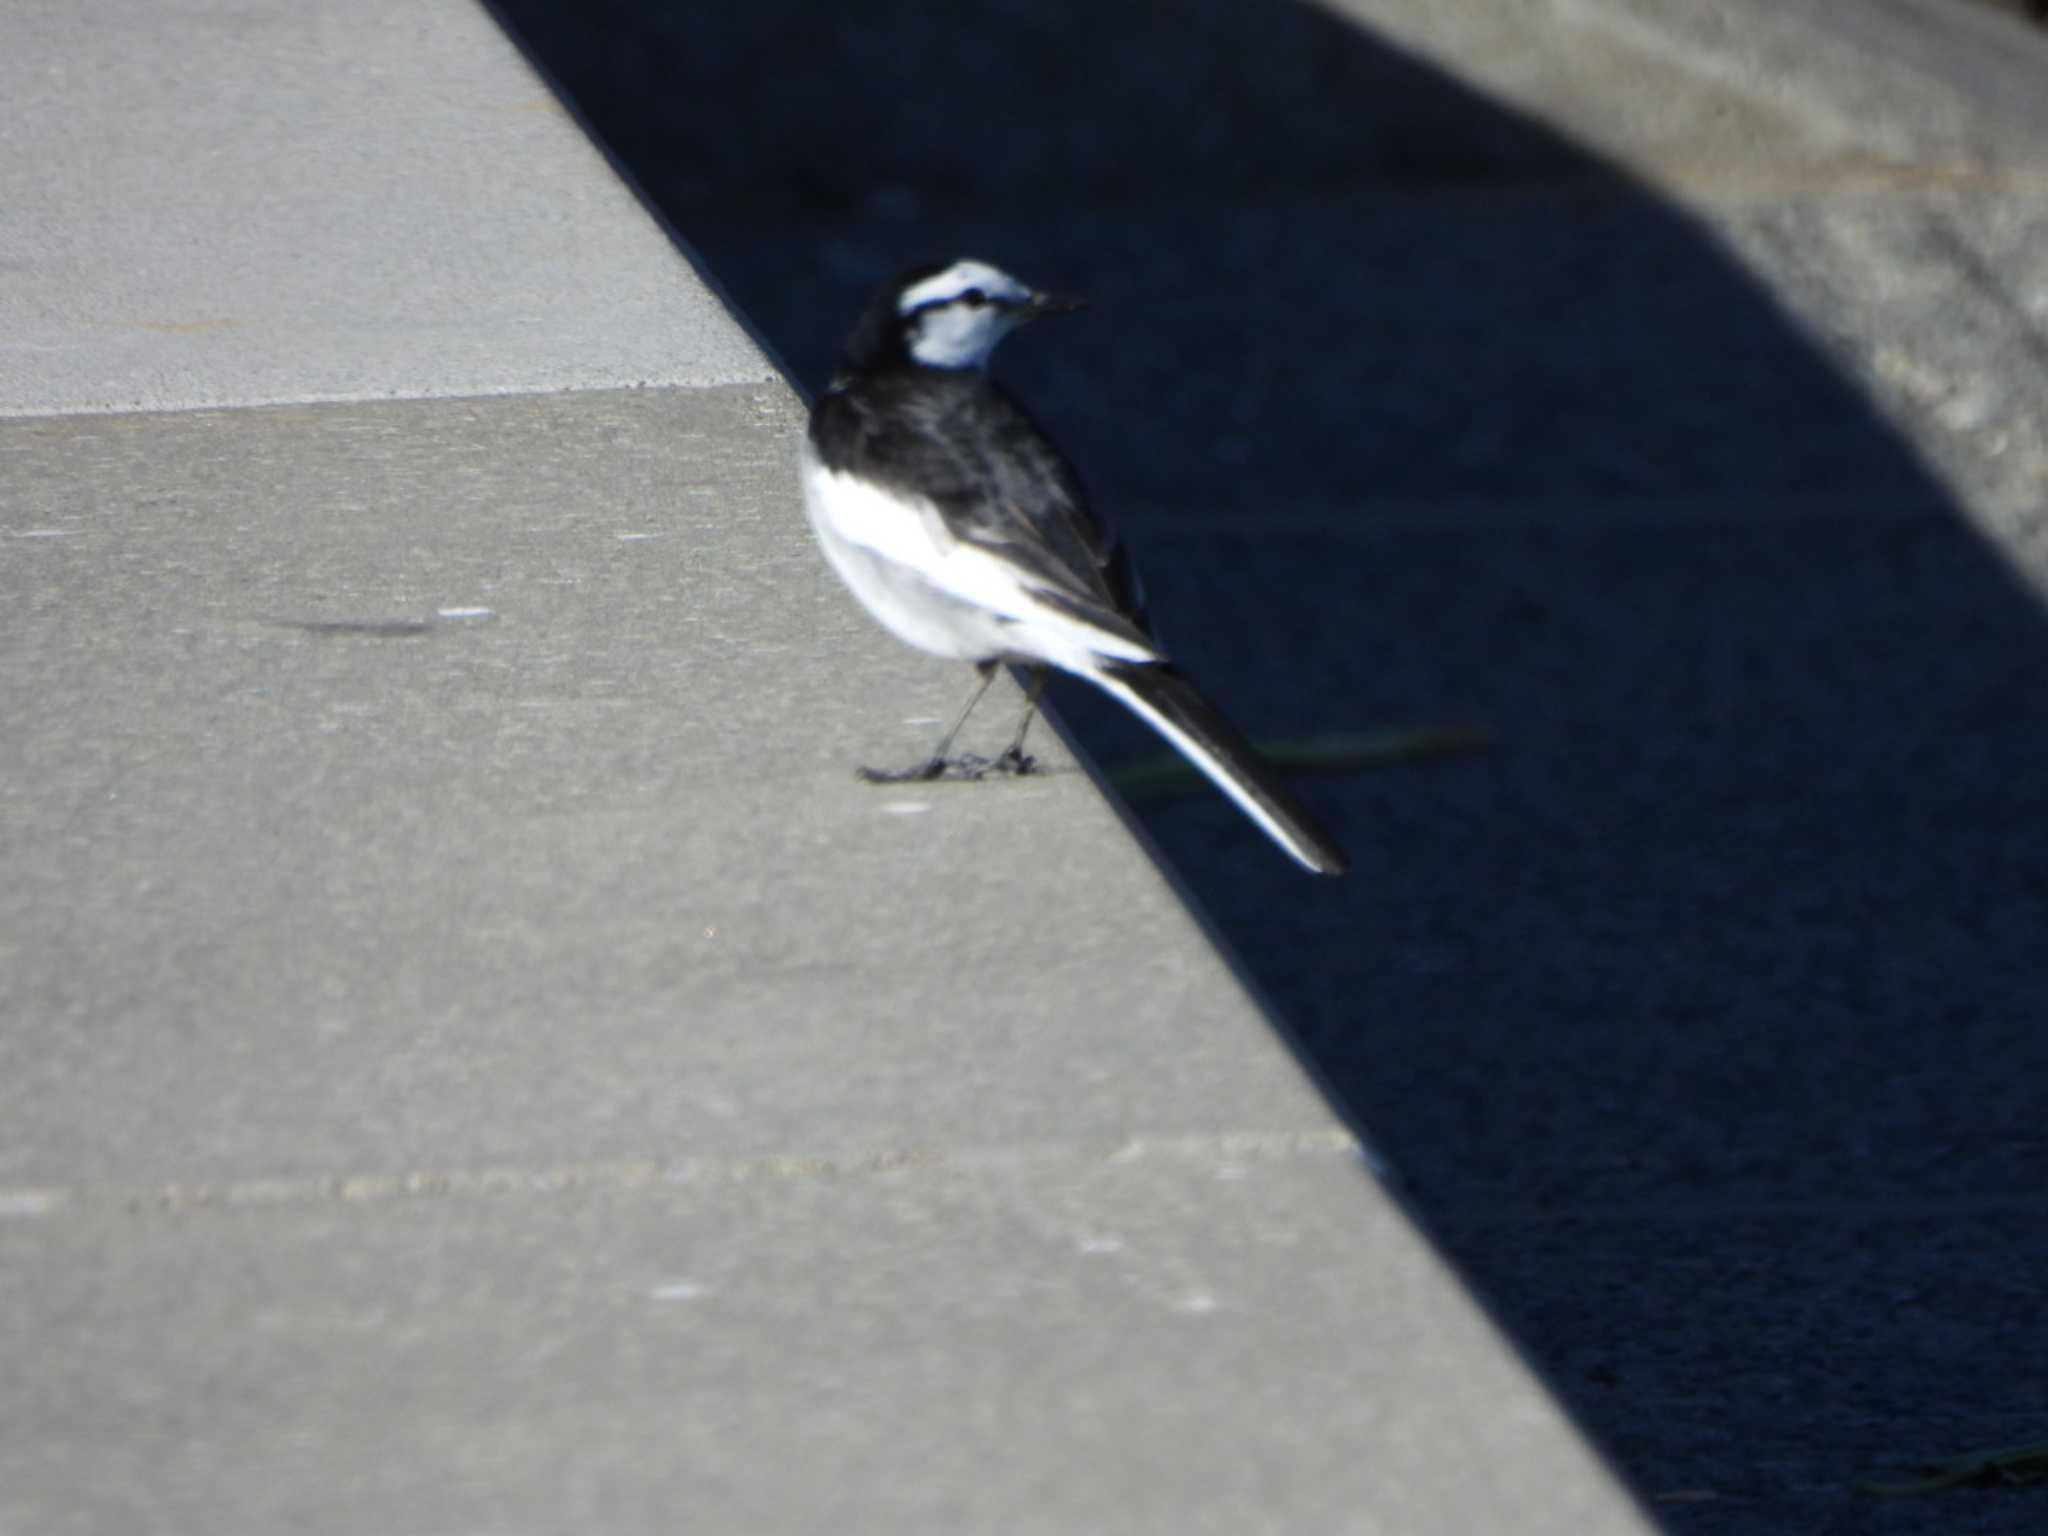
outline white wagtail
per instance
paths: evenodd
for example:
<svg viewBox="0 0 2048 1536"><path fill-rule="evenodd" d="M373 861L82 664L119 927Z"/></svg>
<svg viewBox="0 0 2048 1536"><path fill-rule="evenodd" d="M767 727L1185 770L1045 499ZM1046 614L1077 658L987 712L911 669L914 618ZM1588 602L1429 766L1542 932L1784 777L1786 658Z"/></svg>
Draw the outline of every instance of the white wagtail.
<svg viewBox="0 0 2048 1536"><path fill-rule="evenodd" d="M1088 507L1074 472L1052 443L983 369L997 342L1027 320L1080 308L1080 301L1039 292L987 264L964 260L910 271L881 291L848 337L840 370L815 405L801 456L807 510L825 556L859 601L887 628L917 649L975 664L982 681L928 759L903 772L860 771L878 782L936 778L952 769L1029 771L1022 746L1049 664L1082 678L1115 697L1165 737L1291 856L1317 874L1343 873L1346 856L1233 728L1175 669L1152 636L1128 566ZM995 761L947 759L953 739L987 689L999 661L1034 669L1025 715L1007 753Z"/></svg>

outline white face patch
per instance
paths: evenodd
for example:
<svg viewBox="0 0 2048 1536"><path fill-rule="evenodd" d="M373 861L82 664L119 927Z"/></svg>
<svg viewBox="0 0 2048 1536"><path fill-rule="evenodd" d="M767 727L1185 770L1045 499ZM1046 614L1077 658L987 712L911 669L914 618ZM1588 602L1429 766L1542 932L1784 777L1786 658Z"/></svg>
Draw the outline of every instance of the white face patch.
<svg viewBox="0 0 2048 1536"><path fill-rule="evenodd" d="M1022 321L1017 312L986 305L974 309L958 301L923 310L912 322L907 339L910 356L921 365L940 368L982 368L996 345Z"/></svg>
<svg viewBox="0 0 2048 1536"><path fill-rule="evenodd" d="M927 366L950 368L978 368L984 366L995 345L1024 319L1023 312L1012 307L1029 299L1033 292L1010 275L979 261L963 260L905 290L898 300L898 313L912 319L906 339L912 359Z"/></svg>

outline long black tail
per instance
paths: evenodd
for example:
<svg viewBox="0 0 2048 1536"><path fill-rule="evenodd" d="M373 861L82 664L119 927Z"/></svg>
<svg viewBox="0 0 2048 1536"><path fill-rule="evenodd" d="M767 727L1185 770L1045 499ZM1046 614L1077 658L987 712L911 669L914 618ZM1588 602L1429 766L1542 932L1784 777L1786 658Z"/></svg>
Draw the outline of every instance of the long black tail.
<svg viewBox="0 0 2048 1536"><path fill-rule="evenodd" d="M1276 843L1312 873L1342 875L1350 866L1344 853L1228 721L1168 664L1130 665L1106 664L1088 678L1143 718L1238 805Z"/></svg>

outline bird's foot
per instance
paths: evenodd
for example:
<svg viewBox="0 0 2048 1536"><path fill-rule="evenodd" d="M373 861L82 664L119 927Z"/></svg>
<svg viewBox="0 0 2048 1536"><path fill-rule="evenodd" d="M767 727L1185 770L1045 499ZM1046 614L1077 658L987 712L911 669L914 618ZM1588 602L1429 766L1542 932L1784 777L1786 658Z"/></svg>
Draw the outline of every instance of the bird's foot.
<svg viewBox="0 0 2048 1536"><path fill-rule="evenodd" d="M988 765L987 772L1019 777L1032 775L1040 771L1036 758L1016 747L1011 747Z"/></svg>
<svg viewBox="0 0 2048 1536"><path fill-rule="evenodd" d="M978 780L993 771L1011 771L998 768L1002 759L991 760L972 753L949 758L933 757L901 770L883 770L863 766L856 769L856 776L867 783L888 784L927 782L943 779Z"/></svg>

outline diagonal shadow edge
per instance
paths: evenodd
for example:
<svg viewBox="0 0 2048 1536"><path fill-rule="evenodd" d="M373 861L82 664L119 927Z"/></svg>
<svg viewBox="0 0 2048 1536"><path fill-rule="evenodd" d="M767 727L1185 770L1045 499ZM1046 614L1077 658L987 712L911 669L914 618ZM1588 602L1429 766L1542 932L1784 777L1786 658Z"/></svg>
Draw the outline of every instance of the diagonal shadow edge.
<svg viewBox="0 0 2048 1536"><path fill-rule="evenodd" d="M1911 601L1945 579L1970 590L1941 621L1979 653L1935 675L1963 693L1980 656L2002 648L2019 650L2021 663L2041 650L2039 611L1999 562L1974 558L1947 535L1959 532L1966 541L1976 538L1918 452L1863 403L1854 385L1808 342L1797 325L1747 273L1735 269L1716 238L1654 191L1559 139L1552 132L1488 102L1385 44L1324 30L1296 51L1314 55L1318 49L1375 51L1371 65L1356 58L1328 64L1328 74L1309 76L1324 91L1339 96L1368 79L1381 80L1386 70L1426 99L1425 108L1396 122L1390 131L1384 118L1370 118L1383 152L1347 160L1343 133L1311 133L1306 144L1285 143L1290 174L1276 179L1260 177L1257 158L1236 167L1242 195L1228 212L1241 216L1253 201L1268 211L1281 203L1309 209L1350 198L1354 216L1333 223L1355 233L1370 216L1421 227L1417 205L1442 204L1433 190L1449 182L1482 199L1525 183L1531 167L1547 179L1552 195L1624 206L1661 224L1665 240L1651 242L1648 256L1684 268L1683 276L1740 295L1734 308L1748 325L1785 334L1753 342L1756 355L1727 376L1736 384L1756 385L1798 428L1802 394L1829 396L1822 413L1838 426L1856 415L1866 418L1854 430L1839 429L1837 451L1801 455L1797 445L1772 444L1754 420L1740 441L1749 448L1770 446L1770 460L1742 465L1716 481L1714 466L1688 455L1676 438L1710 435L1715 422L1682 413L1673 427L1676 467L1639 464L1571 465L1567 473L1531 472L1530 444L1541 444L1556 418L1531 424L1487 419L1482 378L1465 394L1450 390L1455 426L1484 438L1489 429L1501 436L1492 456L1459 458L1457 433L1427 419L1447 404L1441 395L1403 411L1383 411L1363 440L1363 450L1340 462L1335 449L1342 444L1326 412L1311 399L1283 446L1295 477L1287 484L1315 489L1334 502L1386 496L1424 506L1461 497L1532 502L1636 494L1652 506L1673 484L1711 499L1733 495L1750 500L1836 494L1854 497L1858 486L1891 488L1901 499L1930 508L1919 530L1901 537L1902 565L1923 557L1912 552L1926 545L1943 545L1924 581L1878 571L1868 579L1879 597L1910 613ZM1519 1185L1512 1155L1489 1155L1484 1140L1509 1146L1569 1146L1576 1135L1586 1164L1597 1165L1600 1157L1636 1158L1650 1170L1647 1187L1683 1191L1688 1179L1730 1182L1731 1188L1769 1175L1774 1161L1794 1164L1827 1138L1805 1137L1781 1118L1736 1116L1738 1130L1767 1130L1776 1138L1746 1164L1731 1152L1736 1138L1716 1139L1689 1122L1739 1108L1738 1094L1774 1062L1767 1029L1747 1023L1731 1050L1756 1059L1744 1071L1719 1072L1711 1061L1688 1060L1680 1092L1641 1094L1639 1085L1657 1071L1656 1052L1646 1048L1631 1049L1622 1037L1594 1033L1585 1044L1614 1055L1614 1064L1591 1085L1591 1105L1582 1113L1626 1120L1630 1096L1647 1097L1652 1102L1638 1114L1634 1137L1605 1137L1584 1129L1560 1129L1545 1122L1539 1106L1502 1129L1447 1128L1448 1116L1418 1113L1413 1106L1433 1085L1451 1085L1444 1097L1471 1100L1484 1092L1478 1077L1452 1078L1456 1064L1447 1050L1418 1048L1412 1039L1374 1040L1364 1056L1387 1055L1390 1043L1414 1053L1414 1060L1389 1083L1378 1082L1356 1043L1337 1038L1348 1017L1327 993L1382 997L1374 1012L1431 1017L1430 1008L1417 1003L1434 968L1497 964L1474 957L1480 945L1458 927L1457 872L1439 879L1425 893L1403 893L1395 876L1427 872L1426 861L1388 862L1395 895L1370 899L1351 909L1328 904L1357 898L1320 897L1304 945L1301 925L1261 919L1259 908L1301 905L1287 890L1287 872L1263 872L1228 841L1233 834L1215 808L1180 808L1158 818L1134 818L1190 906L1338 1111L1420 1177L1419 1192L1411 1192L1410 1205L1478 1294L1545 1372L1555 1390L1644 1486L1693 1477L1700 1458L1687 1459L1683 1449L1640 1432L1626 1394L1603 1403L1585 1381L1617 1376L1625 1381L1632 1366L1594 1363L1582 1380L1564 1379L1581 1369L1589 1349L1597 1356L1601 1345L1582 1324L1562 1315L1569 1305L1540 1304L1532 1308L1521 1294L1532 1276L1441 1214L1489 1208L1505 1190L1517 1199L1556 1202L1568 1210L1574 1191L1568 1157L1551 1182ZM1118 293L1141 335L1150 335L1174 367L1197 374L1228 374L1256 352L1243 345L1161 328L1143 298L1149 279L1146 253L1167 250L1184 259L1191 249L1201 253L1201 238L1216 221L1212 198L1219 177L1227 182L1233 162L1212 136L1202 141L1201 153L1184 156L1161 182L1112 172L1085 184L1066 232L988 201L993 181L979 182L955 160L944 160L920 181L915 158L887 162L894 179L875 198L852 197L798 152L794 169L800 174L779 192L756 185L733 191L734 175L665 175L659 159L642 159L642 153L704 147L672 132L633 125L638 106L630 92L616 93L618 78L656 69L648 60L669 57L634 32L630 6L614 7L601 25L615 28L611 41L579 54L572 38L565 53L535 47L531 32L542 23L539 0L505 0L498 14L673 233L680 224L689 228L691 258L775 356L794 360L798 371L813 377L863 285L886 266L935 246L942 251L964 244L1000 241L1000 251L1022 253L1065 276L1078 266ZM1611 991L1645 997L1650 1004L1671 1012L1688 985L1714 983L1689 1019L1679 1008L1678 1021L1658 1042L1674 1050L1718 1014L1748 1008L1779 1018L1792 1010L1788 1001L1765 1005L1713 974L1756 963L1792 965L1808 978L1791 989L1796 1002L1803 987L1841 990L1847 996L1822 998L1841 1016L1831 1017L1802 1055L1794 1054L1782 1070L1833 1064L1831 1052L1860 1043L1853 1023L1859 1007L1888 1027L1893 1044L1905 1037L1914 1010L1932 999L1949 1002L1941 988L1923 978L1905 983L1900 998L1883 994L1882 969L1857 948L1882 950L1889 938L1893 952L1878 959L1897 961L1901 956L1923 970L1937 969L1953 952L1969 953L1969 945L1943 936L1927 937L1913 925L1858 935L1853 900L1821 914L1831 927L1819 939L1740 932L1741 907L1758 882L1739 871L1715 873L1736 885L1734 896L1719 906L1703 902L1708 924L1731 929L1699 945L1702 955L1669 966L1618 967L1612 953L1579 954L1571 946L1599 949L1564 927L1534 926L1534 936L1561 951L1558 966L1596 972L1591 979L1567 977L1566 1001L1597 1000ZM1222 482L1220 501L1240 517L1257 518L1258 501L1232 466L1201 451L1230 417L1228 403L1203 395L1198 387L1172 404L1183 407L1184 431L1161 439L1196 465L1181 480L1165 473L1154 481L1119 470L1125 416L1113 407L1158 388L1168 366L1138 363L1116 376L1104 349L1114 343L1096 343L1063 363L1046 357L1021 355L1012 374L1027 399L1045 400L1056 432L1086 468L1108 477L1099 487L1112 510L1119 502L1141 498L1171 506L1188 498L1191 486L1208 494ZM1343 562L1326 557L1344 547L1338 540L1318 552L1326 558L1263 566L1247 551L1245 538L1225 545L1223 557L1178 547L1167 537L1141 550L1162 610L1177 640L1184 626L1173 614L1188 610L1248 617L1271 641L1239 669L1202 626L1183 638L1198 659L1193 669L1206 680L1223 679L1218 689L1227 702L1263 699L1262 669L1274 657L1322 640L1316 626L1270 598L1264 610L1247 602L1244 581L1233 598L1214 568L1250 570L1268 588L1286 590L1290 581L1309 581L1307 591L1328 597L1312 580L1314 568ZM1404 297L1421 291L1437 325L1436 339L1466 360L1485 360L1473 337L1457 329L1470 319L1442 311L1442 294L1456 291L1458 275L1515 276L1512 263L1469 265L1440 289L1428 285L1440 279L1428 270L1427 247L1405 264L1401 252L1378 247L1370 253L1384 288ZM1333 942L1330 935L1346 925L1392 931L1401 966L1418 973L1392 983L1382 972L1340 965L1326 971L1320 987L1304 982L1298 957L1303 948L1326 957ZM1545 798L1556 786L1540 777L1518 787L1452 770L1448 809L1498 833L1505 824L1487 817L1505 799L1511 810L1552 810ZM1558 1074L1559 1063L1515 1042L1511 1023L1475 1028L1458 1037L1464 1053L1496 1053L1495 1069L1511 1078L1516 1071L1535 1071L1542 1089L1523 1089L1527 1099L1565 1096L1576 1080ZM1916 1040L1901 1054L1939 1080L1933 1105L1910 1127L1947 1129L1974 1092L1990 1099L1986 1120L1992 1129L2018 1124L2014 1104L2019 1101L1962 1075L1941 1079L1930 1063L1928 1048ZM851 120L856 129L869 129L886 116L890 90L902 98L933 78L912 68L907 75L889 76L887 46L838 36L873 76ZM1815 792L1854 795L1873 779L1824 760L1816 743L1802 738L1763 757ZM1539 572L1563 569L1640 580L1643 563L1624 551L1581 561L1558 542L1569 537L1542 530L1517 553ZM1540 579L1497 581L1504 616L1488 615L1510 639L1555 623L1557 604ZM1558 882L1566 891L1618 888L1644 873L1671 873L1654 861L1635 863L1606 849L1606 857L1583 856ZM1724 562L1719 576L1728 577L1747 557L1763 577L1805 567L1784 553L1792 534L1769 537L1732 556L1701 540L1691 555L1699 563ZM1853 828L1823 816L1818 837L1824 855L1836 839L1829 868L1837 885L1870 875L1886 861L1867 849L1851 846ZM1413 330L1403 328L1399 318L1345 290L1353 307L1345 312L1370 323L1352 332L1401 358L1417 356ZM1740 707L1745 664L1739 647L1700 641L1693 660L1703 675L1722 668L1734 671L1724 682L1732 701L1723 701L1724 715L1738 727L1748 718ZM1931 755L1944 740L1958 740L1971 728L1972 710L1945 705L1925 724L1922 736L1883 737L1876 744ZM720 61L721 69L744 79L746 72L735 60L761 64L763 39L816 14L801 5L777 8L755 31L739 39L745 46ZM1911 1087L1890 1090L1877 1077L1864 1084L1865 1096L1845 1109L1815 1116L1839 1140L1866 1133L1881 1090L1911 1096ZM1285 327L1287 303L1297 302L1312 278L1348 284L1353 278L1324 271L1293 271L1291 284L1255 300L1255 319ZM935 44L914 16L885 14L873 29L875 37L894 40L910 56L910 64L929 64ZM1927 856L1932 862L1967 862L1977 852L1984 829L1971 826L1969 838L1923 837L1894 853ZM1464 1006L1498 1006L1538 971L1497 975L1464 987ZM1796 1401L1781 1403L1774 1412L1747 1411L1748 1441L1752 1451L1800 1417ZM1965 1034L1976 1040L2002 1038L1979 1017L1997 1006L1996 989L1987 980L1951 1006L1973 1012ZM1666 380L1673 395L1710 352L1705 340L1727 340L1690 332ZM1376 831L1395 812L1384 789L1369 785L1347 820ZM711 145L702 158L731 172L746 170L759 143L741 134L725 145ZM1272 268L1223 252L1197 273L1212 283L1241 279L1248 270L1270 277ZM1114 721L1078 719L1074 736L1084 760L1099 756L1098 743L1113 743ZM1460 559L1454 551L1417 563L1438 596L1453 588ZM1854 1169L1832 1168L1813 1192L1822 1209L1857 1186ZM1603 826L1604 842L1641 834L1647 842L1656 831L1654 816L1639 812ZM1271 27L1233 33L1229 21L1210 16L1214 35L1243 44L1234 60L1252 58ZM1853 1424L1814 1451L1801 1475L1816 1476L1850 1442ZM1543 738L1538 728L1505 732L1511 753L1557 749L1558 737ZM1128 143L1105 131L1112 149L1167 154L1172 147L1151 131L1140 131ZM1985 1149L1973 1149L1972 1174L1981 1180L2005 1177L2012 1169ZM2004 877L2000 898L2023 900L2031 877L2022 857ZM1646 632L1642 614L1612 622L1604 638L1610 642L1638 639ZM1570 1280L1601 1280L1593 1269L1551 1253L1544 1261ZM1662 851L1668 858L1707 857L1712 839L1676 840ZM1739 1455L1724 1454L1710 1483L1741 1485ZM1995 800L1987 789L1985 804L1964 809L1988 820L1994 811L2024 806L2024 797ZM1769 394L1771 364L1794 363L1795 385ZM1566 398L1575 403L1599 397L1576 374L1565 377ZM2022 696L2008 679L1986 692L1992 710ZM1404 904L1431 909L1424 921L1390 922L1391 907ZM1065 191L1057 175L1022 182L1042 197ZM1907 1162L1885 1165L1887 1177L1921 1191ZM1699 598L1682 581L1668 582L1648 597ZM1935 883L1933 898L1956 899L1964 883L1952 877ZM1925 1387L1952 1379L1939 1375L1923 1360L1919 1382L1904 1377L1907 1386ZM1811 1510L1781 1512L1786 1529L1810 1528ZM1904 779L1882 783L1887 796L1875 796L1874 805L1896 805ZM835 151L862 142L853 130L825 136ZM1816 644L1825 643L1824 624L1787 631ZM1679 604L1673 615L1688 622L1712 608ZM872 160L850 167L848 181L876 174ZM1776 624L1790 625L1784 602L1764 609ZM1459 465L1457 475L1432 474L1431 458ZM1400 610L1401 594L1385 589L1370 593ZM1426 680L1437 675L1410 655L1404 663ZM1813 1276L1828 1269L1817 1249L1808 1286L1819 1295ZM997 6L993 26L1015 25L1015 16ZM1085 715L1088 701L1068 698L1069 717ZM1940 787L1953 798L1978 785L1979 781ZM1349 178L1376 177L1369 192L1359 194ZM820 23L817 30L847 34L851 23ZM1027 40L1042 43L1049 24L1035 24ZM1763 1489L1746 1511L1750 1516L1774 1493ZM801 57L816 58L823 45L801 44ZM1459 870L1486 869L1466 852ZM1745 1260L1753 1258L1755 1246L1726 1250ZM1302 714L1275 711L1290 726L1302 722ZM1424 604L1410 600L1403 616L1411 621ZM1584 909L1580 918L1607 921L1609 914ZM1672 1135L1653 1124L1659 1115L1673 1122ZM1669 1514L1673 1522L1696 1518L1690 1509ZM1405 840L1411 851L1424 843L1412 830ZM1253 467L1266 472L1270 489L1273 463L1257 462ZM1724 1394L1736 1392L1735 1375L1723 1379ZM1824 1369L1792 1374L1825 1381ZM671 88L670 99L691 97L691 90ZM1414 775L1402 776L1406 792L1414 793ZM1659 530L1654 515L1645 519L1645 532ZM1298 390L1288 403L1297 403L1314 390ZM1658 1361L1639 1367L1654 1379ZM1381 377L1406 378L1397 365ZM1097 381L1106 374L1117 377L1115 388ZM1662 1316L1674 1311L1674 1297L1667 1296ZM1580 280L1595 289L1603 273ZM771 168L779 163L772 148L764 156ZM1271 426L1270 419L1254 417L1253 428ZM730 109L732 93L714 97ZM1563 278L1548 290L1570 291ZM2010 959L2004 940L1995 958ZM1869 631L1875 621L1863 615L1858 621ZM1733 1299L1723 1298L1722 1312L1734 1309ZM1470 619L1452 610L1452 624ZM1273 244L1257 247L1270 260ZM1085 18L1076 30L1091 37ZM1624 420L1621 425L1641 424L1642 416ZM743 125L753 121L745 112L736 114ZM1759 826L1744 824L1749 832L1764 835ZM903 146L891 138L884 143L897 151ZM1770 409L1756 413L1767 426ZM957 31L972 35L974 27L964 24ZM915 141L916 134L906 130L902 141ZM1875 666L1900 658L1876 657ZM1405 640L1393 635L1396 654ZM2006 743L2002 755L2009 759L2013 744Z"/></svg>

